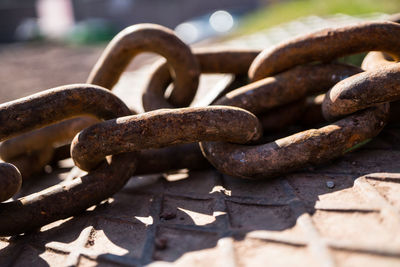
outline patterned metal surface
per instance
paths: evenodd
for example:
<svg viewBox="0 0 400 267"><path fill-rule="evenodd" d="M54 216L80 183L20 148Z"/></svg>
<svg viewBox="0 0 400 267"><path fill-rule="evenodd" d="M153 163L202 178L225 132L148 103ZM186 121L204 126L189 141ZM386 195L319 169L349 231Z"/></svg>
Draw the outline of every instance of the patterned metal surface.
<svg viewBox="0 0 400 267"><path fill-rule="evenodd" d="M400 168L400 127L391 124L376 139L363 148L340 159L316 168L310 167L299 172L266 181L247 181L223 175L213 169L188 173L184 171L167 175L157 175L132 178L123 190L110 199L79 216L50 224L35 232L20 236L0 238L0 266L59 266L67 265L90 266L140 266L145 265L156 266L173 265L186 266L400 266ZM22 193L27 194L69 178L68 173L71 162L66 160L61 168L41 179L26 185ZM129 91L123 89L129 80L139 76L142 72L138 71L120 83L119 92L125 100Z"/></svg>

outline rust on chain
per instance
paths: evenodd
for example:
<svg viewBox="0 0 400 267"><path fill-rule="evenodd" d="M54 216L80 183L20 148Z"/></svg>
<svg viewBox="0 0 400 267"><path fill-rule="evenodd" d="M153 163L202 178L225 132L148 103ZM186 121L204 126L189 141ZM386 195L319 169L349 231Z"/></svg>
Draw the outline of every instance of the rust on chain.
<svg viewBox="0 0 400 267"><path fill-rule="evenodd" d="M73 84L43 91L39 93L0 105L0 142L11 137L63 120L77 116L89 114L104 119L108 119L131 114L129 108L117 97L104 88L98 86L87 84ZM34 112L25 112L31 110Z"/></svg>
<svg viewBox="0 0 400 267"><path fill-rule="evenodd" d="M141 150L137 159L138 161L135 175L142 175L167 172L167 171L183 169L195 170L199 170L207 168L211 166L202 154L198 143L190 143L188 144L180 144L162 148ZM54 157L55 161L66 158L70 156L70 144L56 148Z"/></svg>
<svg viewBox="0 0 400 267"><path fill-rule="evenodd" d="M158 148L176 144L198 142L203 140L214 141L225 141L239 143L244 143L258 139L261 135L262 128L257 118L251 113L245 110L239 108L231 107L211 106L213 107L196 108L166 109L158 110L137 115L124 117L99 123L83 130L75 137L71 145L71 155L74 161L75 165L84 170L90 170L94 168L103 160L105 156L151 148Z"/></svg>
<svg viewBox="0 0 400 267"><path fill-rule="evenodd" d="M169 100L173 105L182 107L189 105L193 98L197 89L199 77L199 66L196 59L192 53L190 48L175 35L173 31L163 26L152 24L138 24L126 28L113 38L95 65L91 72L87 81L89 83L99 85L104 87L110 89L116 84L120 76L131 60L137 55L143 52L153 52L165 57L173 72L174 82L174 88Z"/></svg>
<svg viewBox="0 0 400 267"><path fill-rule="evenodd" d="M252 81L256 81L291 68L295 66L315 61L329 61L338 57L361 52L372 51L380 51L385 52L392 56L396 61L400 59L400 24L389 22L367 22L354 25L331 29L326 29L310 34L308 34L281 44L271 49L267 49L259 54L250 67L249 72L249 76Z"/></svg>
<svg viewBox="0 0 400 267"><path fill-rule="evenodd" d="M42 128L38 130L23 134L11 139L6 140L0 144L0 157L7 162L13 159L24 154L30 155L32 151L39 151L47 146L55 147L63 145L71 141L76 134L83 129L99 121L96 117L84 116L83 117L75 118Z"/></svg>
<svg viewBox="0 0 400 267"><path fill-rule="evenodd" d="M0 158L15 165L20 171L24 180L28 179L35 174L41 172L45 166L49 164L53 160L53 156L57 147L70 142L79 131L99 121L97 118L86 116L71 119L23 134L0 143Z"/></svg>
<svg viewBox="0 0 400 267"><path fill-rule="evenodd" d="M84 176L49 188L40 192L13 201L0 204L0 236L14 235L33 230L50 222L71 216L80 212L112 195L120 189L134 172L136 159L135 153L119 155L111 159L109 163L105 163L95 170ZM44 91L18 100L5 103L0 106L0 136L2 140L70 117L88 114L95 116L101 119L109 119L117 117L130 115L132 111L120 100L106 89L93 85L79 84L77 85L64 86ZM25 111L34 109L35 113Z"/></svg>
<svg viewBox="0 0 400 267"><path fill-rule="evenodd" d="M184 44L173 32L167 28L153 24L139 24L127 28L121 32L113 39L100 58L92 70L88 79L88 83L99 85L111 89L118 80L125 68L136 55L143 52L155 52L165 57L172 69L174 80L174 91L171 96L170 101L179 106L186 106L192 100L197 89L199 74L199 66L189 47ZM69 131L77 124L76 120L69 123L66 122L59 126L53 126L48 129L44 129L37 133L31 132L24 137L25 142L34 145L37 151L46 150L45 144L40 149L40 142L36 142L38 136L43 135L52 136L62 142L64 132ZM18 140L9 142L8 146L8 150L15 151L15 156L24 161L29 161L29 154L23 152L19 153ZM69 141L81 129L77 129ZM26 169L26 173L32 173L33 170ZM34 150L28 144L28 151ZM26 160L20 157L25 154ZM40 170L43 166L38 167Z"/></svg>
<svg viewBox="0 0 400 267"><path fill-rule="evenodd" d="M289 125L291 125L298 121L303 115L302 115L305 110L306 106L305 100L304 98L291 103L281 106L275 107L268 111L257 115L260 121L264 131L272 132L276 132L285 129Z"/></svg>
<svg viewBox="0 0 400 267"><path fill-rule="evenodd" d="M13 164L2 162L0 162L0 202L2 202L10 198L18 192L22 184L22 179L21 175L19 171Z"/></svg>
<svg viewBox="0 0 400 267"><path fill-rule="evenodd" d="M122 101L107 90L98 86L82 84L76 84L48 90L23 98L0 105L0 141L10 138L65 119L80 115L91 114L100 118L109 119L126 114L131 114L128 108L124 105ZM12 156L4 159L13 163L19 168L25 179L33 173L41 170L44 166L50 162L53 152L52 144L40 143L34 143L37 149L31 150L28 149L24 155L19 155L13 152L12 148L8 150ZM24 144L31 144L31 140L28 138L20 144L12 141L15 148L23 150L25 148ZM71 124L65 123L61 125L64 130ZM42 140L36 132L29 137L37 137ZM73 134L73 132L64 132L61 137L65 134ZM34 109L31 103L35 103L36 107ZM103 105L100 110L99 105ZM59 125L54 127L59 129ZM44 134L40 130L39 134ZM33 112L25 112L28 110ZM78 125L82 126L79 122Z"/></svg>
<svg viewBox="0 0 400 267"><path fill-rule="evenodd" d="M54 148L50 145L45 145L39 150L30 151L25 154L5 160L6 161L16 166L20 172L24 181L31 178L35 174L37 174L44 171L44 167L52 161L54 153Z"/></svg>
<svg viewBox="0 0 400 267"><path fill-rule="evenodd" d="M387 65L371 71L367 71L353 76L338 83L328 91L322 105L322 109L325 119L332 120L371 106L381 103L392 101L400 100L400 63L395 63L397 64Z"/></svg>
<svg viewBox="0 0 400 267"><path fill-rule="evenodd" d="M322 110L322 103L325 97L325 94L318 94L320 95L308 97L306 100L304 112L301 114L300 121L299 120L300 125L308 127L312 126L319 125L326 122L325 118L323 117Z"/></svg>
<svg viewBox="0 0 400 267"><path fill-rule="evenodd" d="M223 48L205 49L198 49L194 51L194 53L200 66L201 73L220 73L243 74L247 72L251 63L260 52L260 50L248 50L227 48ZM165 60L161 60L156 62L154 70L144 92L142 97L143 107L145 111L149 111L161 108L173 108L178 107L164 97L165 91L172 81L172 78L168 69L168 65Z"/></svg>
<svg viewBox="0 0 400 267"><path fill-rule="evenodd" d="M387 120L389 104L382 104L378 107L374 107L354 114L327 126L317 129L313 129L301 132L263 145L251 146L240 145L221 142L200 142L203 153L213 166L223 173L234 176L254 179L272 177L302 168L308 164L317 164L334 158L342 155L377 135L384 126Z"/></svg>
<svg viewBox="0 0 400 267"><path fill-rule="evenodd" d="M26 196L14 201L0 204L0 236L8 236L28 232L54 221L72 216L84 211L88 208L111 196L122 188L130 177L133 175L135 167L135 155L131 153L118 155L113 157L111 163L104 162L99 168L81 177L57 185L31 195Z"/></svg>
<svg viewBox="0 0 400 267"><path fill-rule="evenodd" d="M138 157L137 170L135 171L135 175L151 174L158 173L163 173L165 172L183 169L196 170L201 170L211 167L210 163L204 157L202 154L198 143L185 144L175 145L163 148L143 150L140 153Z"/></svg>
<svg viewBox="0 0 400 267"><path fill-rule="evenodd" d="M380 52L372 51L373 52L369 52L363 60L361 67L364 70L372 70L378 68L383 67L386 65L396 63L390 56L384 53Z"/></svg>
<svg viewBox="0 0 400 267"><path fill-rule="evenodd" d="M362 71L360 68L349 65L336 63L324 64L320 64L300 66L279 74L273 77L269 77L242 87L230 92L215 102L216 105L227 105L239 107L247 110L255 114L259 114L268 110L300 99L310 94L315 94L328 89L340 81L346 78Z"/></svg>

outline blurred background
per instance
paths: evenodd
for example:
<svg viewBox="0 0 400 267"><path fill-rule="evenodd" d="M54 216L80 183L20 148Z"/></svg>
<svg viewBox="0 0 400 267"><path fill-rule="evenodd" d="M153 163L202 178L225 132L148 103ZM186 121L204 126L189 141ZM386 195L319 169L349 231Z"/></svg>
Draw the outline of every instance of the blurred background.
<svg viewBox="0 0 400 267"><path fill-rule="evenodd" d="M311 18L300 22L322 26L332 26L319 18L329 16L366 16L378 17L382 15L400 12L400 0L245 0L84 0L0 0L0 81L3 86L0 89L0 100L4 102L44 89L69 83L84 82L91 68L110 39L124 27L138 23L157 23L173 29L182 40L189 44L207 43L247 36L287 22L304 18ZM301 32L297 25L283 37L274 37L279 30L269 34L269 43L257 37L254 43L262 47L266 46Z"/></svg>
<svg viewBox="0 0 400 267"><path fill-rule="evenodd" d="M304 16L311 15L326 15L339 13L354 15L380 12L385 13L395 13L400 11L400 0L328 0L324 1L316 0L173 0L166 1L162 0L17 0L0 0L0 42L5 43L21 41L41 40L45 39L63 41L71 43L89 43L107 41L119 31L125 27L133 24L146 22L160 24L176 30L180 37L189 43L195 42L215 36L227 34L239 29L240 32L251 32Z"/></svg>

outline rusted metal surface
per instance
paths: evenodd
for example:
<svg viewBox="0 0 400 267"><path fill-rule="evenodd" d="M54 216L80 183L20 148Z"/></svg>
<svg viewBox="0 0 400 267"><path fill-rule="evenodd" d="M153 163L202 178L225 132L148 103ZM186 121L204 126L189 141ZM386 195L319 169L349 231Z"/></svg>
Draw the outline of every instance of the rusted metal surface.
<svg viewBox="0 0 400 267"><path fill-rule="evenodd" d="M44 147L48 146L57 147L66 144L71 141L76 134L83 129L99 121L99 120L93 117L85 116L68 120L33 131L5 141L0 144L0 157L4 160L8 161L23 154L30 154L31 151L39 151Z"/></svg>
<svg viewBox="0 0 400 267"><path fill-rule="evenodd" d="M215 102L215 104L236 106L248 110L253 113L258 114L266 111L271 108L286 104L300 99L310 94L315 94L327 90L341 80L346 78L363 70L350 65L340 64L317 64L308 66L299 66L275 76L264 79L239 88L227 94Z"/></svg>
<svg viewBox="0 0 400 267"><path fill-rule="evenodd" d="M302 114L300 120L300 124L305 126L308 127L314 127L323 123L327 122L322 113L322 103L325 97L325 94L320 94L320 95L308 97L306 100L304 112Z"/></svg>
<svg viewBox="0 0 400 267"><path fill-rule="evenodd" d="M372 70L377 68L384 67L384 65L395 63L391 57L385 53L372 51L373 52L369 52L363 60L361 67L365 70Z"/></svg>
<svg viewBox="0 0 400 267"><path fill-rule="evenodd" d="M200 66L201 73L220 73L243 74L247 72L251 63L260 52L260 50L250 50L226 48L221 47L212 49L211 48L194 50L194 53ZM161 108L173 108L177 106L167 101L164 96L165 91L172 80L170 73L168 69L168 65L163 59L155 64L155 69L145 90L142 96L143 107L145 111L149 111Z"/></svg>
<svg viewBox="0 0 400 267"><path fill-rule="evenodd" d="M174 74L174 87L169 100L174 106L183 107L189 105L193 98L197 89L199 74L199 66L189 47L178 38L173 31L163 26L152 24L139 24L129 27L120 32L109 44L92 70L87 81L89 83L99 85L111 90L117 82L120 76L131 60L140 53L145 52L153 52L165 57Z"/></svg>
<svg viewBox="0 0 400 267"><path fill-rule="evenodd" d="M122 187L135 170L135 154L117 156L111 163L105 163L97 169L85 176L53 187L17 200L0 204L0 213L2 217L0 221L0 236L13 235L29 231L53 221L71 216L80 212L110 196ZM109 119L120 116L130 115L131 111L122 101L107 90L97 86L80 84L55 88L21 99L0 105L0 135L3 140L15 135L75 116L89 114L102 119ZM26 110L35 110L35 113L27 113Z"/></svg>
<svg viewBox="0 0 400 267"><path fill-rule="evenodd" d="M198 143L190 143L188 144L183 144L166 147L164 148L141 150L138 159L137 168L135 172L135 175L151 174L160 173L183 169L194 170L203 170L211 167L210 163L204 157L202 154Z"/></svg>
<svg viewBox="0 0 400 267"><path fill-rule="evenodd" d="M187 179L178 178L173 175L156 175L135 177L111 199L91 208L81 215L52 223L37 231L20 236L0 238L0 262L7 266L54 265L83 266L104 265L117 266L121 265L144 266L150 264L175 264L181 266L211 265L222 266L250 266L262 264L292 266L297 264L314 266L398 266L400 261L399 237L400 229L398 212L400 206L397 192L399 181L398 154L398 132L389 124L385 132L361 149L329 164L305 169L273 179L248 182L210 170L199 172L185 172ZM185 162L185 157L176 153L186 153L193 160L199 159L196 144L191 144L165 148L140 151L143 167L140 173L161 172L188 167L197 168L193 161ZM58 170L49 177L31 182L31 188L22 188L21 194L39 191L35 186L48 187L45 183L59 179L70 179L77 168L70 172L57 175ZM274 118L271 112L276 112L278 119L286 109L299 107L299 123L304 119L302 99L297 103L290 103L285 107L272 108L266 115ZM310 105L318 111L322 99L313 97L312 102L306 101L306 111ZM136 155L131 155L126 160L136 161ZM66 152L64 146L55 151L60 152ZM162 161L157 169L156 158ZM147 160L151 160L150 167L146 168ZM54 201L64 201L61 197ZM175 161L167 162L168 157Z"/></svg>
<svg viewBox="0 0 400 267"><path fill-rule="evenodd" d="M24 181L25 181L31 178L36 174L38 174L43 171L46 165L50 164L53 158L54 152L54 148L50 145L45 145L43 142L40 150L31 150L19 156L15 156L15 157L4 160L16 166L20 172Z"/></svg>
<svg viewBox="0 0 400 267"><path fill-rule="evenodd" d="M12 163L18 167L24 179L28 179L33 175L42 171L45 166L55 159L53 157L56 148L65 144L69 144L75 135L81 130L99 121L99 120L93 117L83 116L84 117L75 118L68 120L23 134L13 138L3 141L0 145L0 157L6 161ZM69 152L68 154L65 158L69 157ZM60 160L61 158L56 159Z"/></svg>
<svg viewBox="0 0 400 267"><path fill-rule="evenodd" d="M72 216L81 212L107 198L111 196L123 187L123 186L133 174L135 169L135 155L133 153L114 156L111 163L103 163L100 167L84 176L69 181L49 188L40 192L27 196L11 202L0 203L0 236L16 235L21 233L28 232L54 221Z"/></svg>
<svg viewBox="0 0 400 267"><path fill-rule="evenodd" d="M257 118L251 113L240 108L217 106L201 108L185 108L169 110L165 109L144 113L138 115L123 117L94 125L80 132L74 139L71 146L71 154L74 161L75 165L84 170L90 170L97 166L105 156L126 152L137 151L143 149L163 147L176 144L198 142L203 140L212 141L223 141L239 143L245 143L249 141L256 140L262 135L262 129Z"/></svg>
<svg viewBox="0 0 400 267"><path fill-rule="evenodd" d="M350 114L357 111L377 104L392 101L400 100L400 63L387 65L371 71L367 71L353 76L342 81L337 84L329 91L327 93L322 106L323 113L325 118L330 120Z"/></svg>
<svg viewBox="0 0 400 267"><path fill-rule="evenodd" d="M388 117L389 105L385 104L375 107L350 116L322 128L309 130L286 137L267 144L254 146L248 146L218 142L200 142L203 153L213 166L223 173L239 177L255 179L271 177L285 173L304 167L308 164L317 164L342 155L377 135L385 125Z"/></svg>
<svg viewBox="0 0 400 267"><path fill-rule="evenodd" d="M289 126L295 124L303 115L305 111L306 107L305 99L301 99L295 102L273 108L263 113L257 114L263 128L264 132L273 132L283 130Z"/></svg>
<svg viewBox="0 0 400 267"><path fill-rule="evenodd" d="M69 85L47 90L30 96L6 103L0 105L0 139L1 141L32 130L60 121L77 116L82 115L90 114L99 118L108 119L132 114L129 108L118 98L107 90L98 86L86 84L77 84L75 85ZM30 112L26 112L26 110L34 110L34 114Z"/></svg>
<svg viewBox="0 0 400 267"><path fill-rule="evenodd" d="M398 45L400 42L400 24L389 22L367 22L351 26L342 27L334 29L327 29L311 34L305 35L277 46L272 49L267 49L259 54L250 67L249 72L249 76L252 81L256 81L291 68L298 65L316 61L329 61L338 57L351 54L369 51L380 51L388 53L396 60L400 60L400 49Z"/></svg>
<svg viewBox="0 0 400 267"><path fill-rule="evenodd" d="M22 182L22 178L20 173L18 169L13 165L8 163L2 162L0 162L0 202L2 202L10 198L17 193L20 189Z"/></svg>
<svg viewBox="0 0 400 267"><path fill-rule="evenodd" d="M80 84L76 85L64 86L52 89L0 105L0 140L2 141L23 133L63 120L67 118L85 114L92 114L101 118L109 119L118 116L131 114L129 110L122 101L108 91L100 87L89 85ZM12 159L11 161L22 168L21 171L25 172L27 177L29 173L39 169L49 162L51 155L49 150L43 150L43 154L31 161L33 158ZM36 112L26 112L27 110Z"/></svg>
<svg viewBox="0 0 400 267"><path fill-rule="evenodd" d="M125 68L136 55L143 52L156 52L166 57L173 68L176 76L175 86L176 96L175 93L171 96L171 101L187 101L191 101L194 95L198 82L198 67L196 62L188 47L177 38L173 32L166 28L161 26L150 24L143 24L128 28L115 38L109 49L105 51L92 71L88 79L88 83L98 84L111 89L118 80ZM50 160L46 162L42 160L42 165L34 164L30 170L29 165L24 163L31 160L30 155L33 150L47 154L47 142L63 143L67 143L82 129L94 123L95 121L89 122L87 118L77 118L68 122L64 122L59 125L54 125L36 132L28 133L21 137L15 140L12 139L0 146L0 154L3 159L12 161L11 158L18 158L19 164L25 166L21 171L24 177L28 177L32 174L43 168ZM190 98L190 100L182 100L185 98ZM112 50L112 52L106 52Z"/></svg>

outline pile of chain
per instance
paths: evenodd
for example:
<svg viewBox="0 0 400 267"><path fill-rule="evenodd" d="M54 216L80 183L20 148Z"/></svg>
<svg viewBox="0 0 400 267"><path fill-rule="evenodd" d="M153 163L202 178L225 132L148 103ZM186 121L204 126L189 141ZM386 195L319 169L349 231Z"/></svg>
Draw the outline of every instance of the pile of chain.
<svg viewBox="0 0 400 267"><path fill-rule="evenodd" d="M88 173L37 193L0 204L0 236L19 234L36 229L50 222L77 214L109 197L121 189L131 176L185 168L194 169L206 166L210 162L219 172L238 177L260 179L276 176L338 157L364 144L380 132L390 117L389 103L400 99L400 63L396 63L400 58L400 24L393 22L370 22L344 27L324 30L297 38L263 51L254 50L214 49L191 50L170 29L150 24L141 24L126 28L111 41L92 70L86 84L69 85L47 90L33 95L0 105L0 135L1 139L0 156L6 162L0 163L0 201L6 201L19 190L22 181L51 162L71 156L76 166ZM110 91L132 59L142 52L154 52L166 58L158 62L142 98L145 113L136 114ZM187 107L192 101L198 86L199 76L204 73L229 73L237 76L236 86L248 78L249 82L238 88L230 86L206 107ZM296 122L307 126L324 125L320 128L305 130L271 142L264 142L262 131L268 132L287 127ZM345 55L371 51L364 60L361 68L335 61ZM165 96L166 89L172 83L173 87L169 97Z"/></svg>

